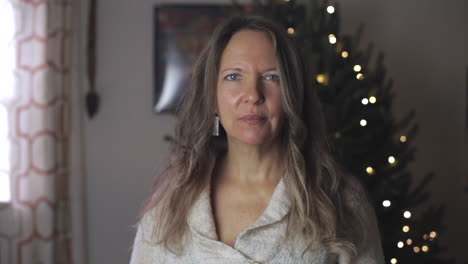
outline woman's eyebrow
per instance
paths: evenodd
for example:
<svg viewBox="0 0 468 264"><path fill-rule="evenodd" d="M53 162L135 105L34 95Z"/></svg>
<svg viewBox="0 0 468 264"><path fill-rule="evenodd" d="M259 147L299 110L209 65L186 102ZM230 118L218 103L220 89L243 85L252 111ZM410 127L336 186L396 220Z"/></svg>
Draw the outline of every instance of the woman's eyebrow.
<svg viewBox="0 0 468 264"><path fill-rule="evenodd" d="M240 68L227 68L221 71L222 72L223 72L231 70L233 71L242 72L242 69Z"/></svg>
<svg viewBox="0 0 468 264"><path fill-rule="evenodd" d="M230 67L232 68L226 68L221 71L221 73L225 72L226 71L232 70L233 71L242 72L242 69L237 67L232 67L234 68ZM277 71L277 68L276 67L272 67L270 68L269 68L265 70L264 71L264 72L273 71Z"/></svg>
<svg viewBox="0 0 468 264"><path fill-rule="evenodd" d="M272 71L277 71L277 68L276 67L272 67L267 69L266 68L265 72Z"/></svg>

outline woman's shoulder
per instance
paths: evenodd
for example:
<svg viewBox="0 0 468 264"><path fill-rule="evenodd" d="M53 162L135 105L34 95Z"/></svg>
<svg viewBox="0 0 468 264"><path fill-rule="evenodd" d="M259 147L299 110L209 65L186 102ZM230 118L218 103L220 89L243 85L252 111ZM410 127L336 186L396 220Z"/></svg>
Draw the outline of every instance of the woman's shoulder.
<svg viewBox="0 0 468 264"><path fill-rule="evenodd" d="M151 206L151 208L146 208L144 212L141 216L136 226L137 228L137 232L141 232L141 239L148 243L154 244L158 241L157 234L157 230L160 219L159 215L160 215L161 208L160 204Z"/></svg>
<svg viewBox="0 0 468 264"><path fill-rule="evenodd" d="M135 237L133 245L131 259L130 264L143 264L162 263L166 263L167 252L158 242L158 240L155 234L156 234L157 213L158 211L157 206L146 211L140 219L138 223Z"/></svg>
<svg viewBox="0 0 468 264"><path fill-rule="evenodd" d="M351 263L384 263L383 253L381 245L380 232L378 222L373 204L368 192L365 187L355 175L351 174L347 174L344 180L344 199L348 207L354 214L361 227L362 240L358 247L358 255L353 259Z"/></svg>
<svg viewBox="0 0 468 264"><path fill-rule="evenodd" d="M364 207L372 206L371 205L368 192L360 180L353 174L349 173L343 175L343 196L344 200L350 208L357 209Z"/></svg>
<svg viewBox="0 0 468 264"><path fill-rule="evenodd" d="M342 204L342 214L350 219L347 220L354 226L353 229L355 233L356 240L362 243L367 239L368 227L371 222L374 222L375 217L375 213L367 191L364 186L356 176L348 173L343 180L342 196L341 200Z"/></svg>

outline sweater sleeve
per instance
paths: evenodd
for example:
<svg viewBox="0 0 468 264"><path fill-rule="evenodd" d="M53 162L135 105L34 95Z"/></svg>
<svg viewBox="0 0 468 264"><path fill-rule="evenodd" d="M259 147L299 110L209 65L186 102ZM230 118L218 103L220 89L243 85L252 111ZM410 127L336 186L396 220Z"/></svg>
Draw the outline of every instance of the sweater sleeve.
<svg viewBox="0 0 468 264"><path fill-rule="evenodd" d="M381 244L381 240L376 216L373 207L369 206L366 211L364 211L366 219L365 223L366 223L368 230L368 236L363 245L360 249L357 256L350 260L350 264L382 264L385 262L382 248Z"/></svg>
<svg viewBox="0 0 468 264"><path fill-rule="evenodd" d="M155 212L149 211L142 219L138 225L137 231L135 237L131 255L130 264L162 264L166 263L166 251L161 248L160 246L155 244L154 239L152 239L153 228L155 223L155 219L153 213Z"/></svg>
<svg viewBox="0 0 468 264"><path fill-rule="evenodd" d="M358 249L357 255L348 261L343 261L343 263L358 264L383 264L385 263L381 241L380 233L377 219L374 208L367 197L367 193L359 182L355 189L354 187L355 193L353 201L355 210L361 219L367 231L367 234L362 245Z"/></svg>

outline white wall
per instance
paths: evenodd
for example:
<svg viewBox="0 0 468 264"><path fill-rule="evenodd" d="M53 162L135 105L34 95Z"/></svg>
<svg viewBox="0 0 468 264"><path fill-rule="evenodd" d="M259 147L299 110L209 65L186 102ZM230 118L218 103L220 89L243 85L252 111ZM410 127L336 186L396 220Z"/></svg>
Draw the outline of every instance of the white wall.
<svg viewBox="0 0 468 264"><path fill-rule="evenodd" d="M152 15L155 0L100 0L99 4L98 25L98 66L97 87L101 97L100 113L93 119L85 123L86 142L88 230L89 263L128 263L134 232L131 226L135 221L139 207L149 188L157 162L166 154L168 145L163 140L163 135L172 133L174 119L168 116L154 115L151 110L153 84L152 80L153 38ZM415 1L355 1L342 1L344 32L354 32L357 24L362 21L367 25L364 40L374 40L377 49L385 52L389 76L394 77L397 96L395 104L396 113L400 114L411 108L416 108L420 134L416 141L419 150L413 169L417 178L434 169L438 177L433 184L435 200L447 202L450 206L448 214L450 249L452 255L467 256L461 246L468 234L460 232L462 220L458 220L458 215L467 206L461 203L460 183L462 175L464 102L464 68L467 64L466 51L466 21L463 16L468 10L462 8L463 0L453 1ZM82 8L86 11L87 1L82 1ZM84 20L86 12L82 12Z"/></svg>
<svg viewBox="0 0 468 264"><path fill-rule="evenodd" d="M101 103L98 115L86 124L86 142L88 229L89 264L113 263L117 264L129 262L130 248L134 233L131 225L135 223L139 207L149 189L155 165L167 151L167 145L163 140L163 135L171 133L174 122L173 118L166 116L157 116L152 113L152 5L152 1L107 0L109 1L99 1L98 24L98 48L97 88L101 97Z"/></svg>

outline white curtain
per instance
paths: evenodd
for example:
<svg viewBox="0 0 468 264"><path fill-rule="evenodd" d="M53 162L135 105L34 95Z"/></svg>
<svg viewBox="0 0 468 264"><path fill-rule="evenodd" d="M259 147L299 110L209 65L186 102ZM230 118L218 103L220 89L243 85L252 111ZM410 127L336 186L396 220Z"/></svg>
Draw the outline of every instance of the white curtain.
<svg viewBox="0 0 468 264"><path fill-rule="evenodd" d="M8 132L10 161L9 172L11 184L11 202L0 206L0 264L52 264L84 263L85 257L84 245L83 184L81 149L81 97L78 54L79 46L78 1L66 0L0 0L10 2L14 14L15 28L13 43L14 48L13 95L9 101L2 104L8 115Z"/></svg>

